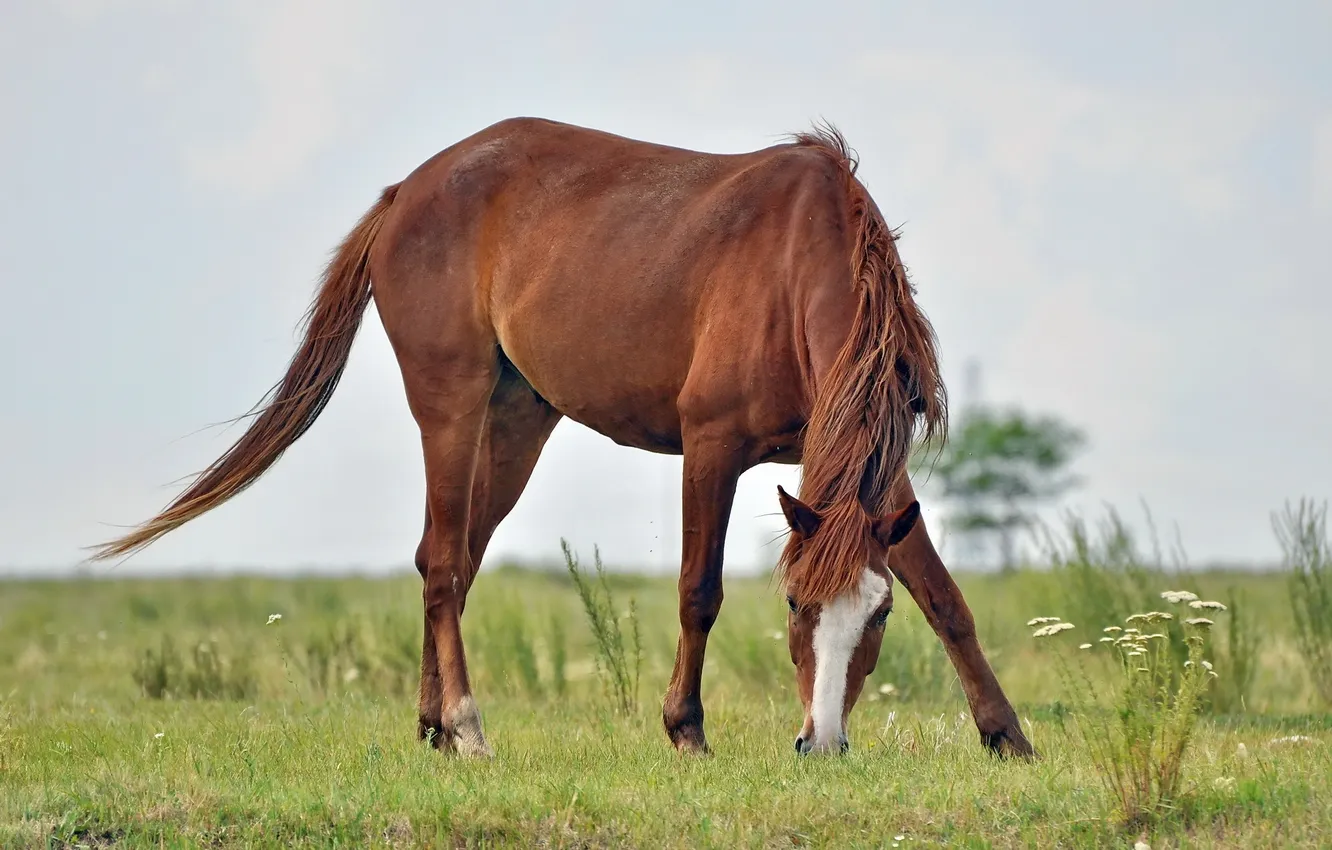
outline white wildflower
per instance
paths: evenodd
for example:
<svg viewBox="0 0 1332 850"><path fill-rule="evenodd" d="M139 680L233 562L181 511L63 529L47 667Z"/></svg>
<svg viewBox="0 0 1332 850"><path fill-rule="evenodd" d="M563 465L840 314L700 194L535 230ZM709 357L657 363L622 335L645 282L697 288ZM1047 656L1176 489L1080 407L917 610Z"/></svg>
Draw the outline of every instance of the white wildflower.
<svg viewBox="0 0 1332 850"><path fill-rule="evenodd" d="M881 694L887 696L895 695L897 693L897 689L893 683L886 683L879 686L878 691Z"/></svg>
<svg viewBox="0 0 1332 850"><path fill-rule="evenodd" d="M1084 643L1079 646L1079 649L1086 650L1092 648L1094 644L1088 643Z"/></svg>
<svg viewBox="0 0 1332 850"><path fill-rule="evenodd" d="M1143 656L1144 652L1136 650L1131 651L1127 653L1128 657L1132 657Z"/></svg>
<svg viewBox="0 0 1332 850"><path fill-rule="evenodd" d="M1220 602L1207 600L1209 601L1191 601L1190 608L1202 610L1224 611L1228 608Z"/></svg>
<svg viewBox="0 0 1332 850"><path fill-rule="evenodd" d="M1099 639L1099 642L1114 642L1116 639L1108 636L1106 636Z"/></svg>
<svg viewBox="0 0 1332 850"><path fill-rule="evenodd" d="M153 737L159 740L164 738L164 732L160 732L155 733Z"/></svg>
<svg viewBox="0 0 1332 850"><path fill-rule="evenodd" d="M1141 613L1132 615L1127 618L1126 622L1131 623L1136 622L1153 623L1165 620L1173 619L1173 615L1166 612L1152 611L1153 612Z"/></svg>
<svg viewBox="0 0 1332 850"><path fill-rule="evenodd" d="M1103 632L1107 634L1112 634L1117 633L1123 631L1122 627L1116 626L1104 627Z"/></svg>
<svg viewBox="0 0 1332 850"><path fill-rule="evenodd" d="M1043 625L1058 622L1062 619L1058 617L1035 617L1027 622L1026 625L1030 627Z"/></svg>
<svg viewBox="0 0 1332 850"><path fill-rule="evenodd" d="M1160 594L1161 598L1165 599L1174 604L1196 601L1198 597L1196 594L1189 591L1178 590L1176 591L1165 591Z"/></svg>
<svg viewBox="0 0 1332 850"><path fill-rule="evenodd" d="M1204 617L1195 617L1184 621L1186 625L1206 628L1215 625L1213 621Z"/></svg>
<svg viewBox="0 0 1332 850"><path fill-rule="evenodd" d="M1058 622L1043 626L1033 633L1033 637L1040 638L1054 635L1062 631L1074 628L1073 624L1065 622Z"/></svg>
<svg viewBox="0 0 1332 850"><path fill-rule="evenodd" d="M266 625L271 625L282 620L282 614L278 613L269 614Z"/></svg>
<svg viewBox="0 0 1332 850"><path fill-rule="evenodd" d="M1297 744L1304 743L1311 743L1315 740L1311 737L1297 734L1278 738L1271 740L1270 744L1275 745L1287 743L1293 743Z"/></svg>
<svg viewBox="0 0 1332 850"><path fill-rule="evenodd" d="M1150 845L1145 841L1141 839L1138 839L1133 846L1133 850L1151 850Z"/></svg>
<svg viewBox="0 0 1332 850"><path fill-rule="evenodd" d="M1206 660L1202 660L1201 663L1202 667L1206 670L1211 671L1213 667L1212 663Z"/></svg>
<svg viewBox="0 0 1332 850"><path fill-rule="evenodd" d="M1237 745L1236 752L1236 756L1242 760L1247 759L1248 754L1246 745L1242 742Z"/></svg>

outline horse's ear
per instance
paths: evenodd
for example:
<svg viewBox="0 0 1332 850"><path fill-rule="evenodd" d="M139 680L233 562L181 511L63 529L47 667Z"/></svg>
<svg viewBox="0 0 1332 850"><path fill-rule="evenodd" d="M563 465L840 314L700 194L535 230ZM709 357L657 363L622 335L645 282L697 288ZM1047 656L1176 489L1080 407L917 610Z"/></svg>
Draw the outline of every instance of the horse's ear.
<svg viewBox="0 0 1332 850"><path fill-rule="evenodd" d="M920 509L918 501L912 501L908 506L901 510L875 520L873 526L874 535L881 545L887 548L897 544L911 532L919 519Z"/></svg>
<svg viewBox="0 0 1332 850"><path fill-rule="evenodd" d="M784 515L790 528L807 538L813 536L820 526L822 519L816 511L798 499L790 495L778 484L779 501Z"/></svg>

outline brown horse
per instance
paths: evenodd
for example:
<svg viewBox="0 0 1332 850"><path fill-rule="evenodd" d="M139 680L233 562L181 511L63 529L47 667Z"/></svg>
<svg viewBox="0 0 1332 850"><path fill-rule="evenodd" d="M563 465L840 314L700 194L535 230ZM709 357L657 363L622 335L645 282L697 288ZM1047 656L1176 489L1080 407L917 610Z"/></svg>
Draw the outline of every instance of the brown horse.
<svg viewBox="0 0 1332 850"><path fill-rule="evenodd" d="M859 179L845 140L833 129L798 135L789 143L739 155L716 155L651 144L545 120L513 119L494 125L442 151L384 193L335 252L309 313L301 346L244 434L157 517L96 551L96 559L129 554L232 497L254 482L311 426L335 390L365 309L373 298L400 366L409 405L421 433L427 484L425 529L415 560L423 579L424 621L418 733L438 746L477 756L491 753L470 688L459 624L467 594L494 530L516 503L556 422L565 415L626 446L683 456L683 553L679 584L680 637L662 714L665 730L678 750L707 752L700 685L706 641L722 603L723 542L738 476L761 461L804 464L800 500L778 492L791 532L779 564L790 604L789 641L806 718L796 745L801 752L845 747L845 720L875 662L891 600L890 568L917 602L951 656L984 743L999 753L1033 753L977 641L972 615L928 538L905 469L913 439L945 430L946 405L931 326L916 305L890 229Z"/></svg>

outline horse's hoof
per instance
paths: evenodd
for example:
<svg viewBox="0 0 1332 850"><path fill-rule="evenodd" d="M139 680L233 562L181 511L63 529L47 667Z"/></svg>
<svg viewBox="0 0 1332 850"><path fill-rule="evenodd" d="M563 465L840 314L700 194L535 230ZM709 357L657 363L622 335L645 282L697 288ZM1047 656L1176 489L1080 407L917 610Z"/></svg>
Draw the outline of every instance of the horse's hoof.
<svg viewBox="0 0 1332 850"><path fill-rule="evenodd" d="M448 727L444 734L449 739L450 749L461 756L469 758L492 758L494 754L484 735L480 713L473 698L468 694L448 714Z"/></svg>
<svg viewBox="0 0 1332 850"><path fill-rule="evenodd" d="M1039 760L1040 756L1018 727L1014 725L989 733L981 732L982 743L993 753L1003 759L1014 758L1029 761Z"/></svg>
<svg viewBox="0 0 1332 850"><path fill-rule="evenodd" d="M672 736L672 742L677 752L683 755L707 756L712 754L702 729L696 728L686 728L677 730Z"/></svg>

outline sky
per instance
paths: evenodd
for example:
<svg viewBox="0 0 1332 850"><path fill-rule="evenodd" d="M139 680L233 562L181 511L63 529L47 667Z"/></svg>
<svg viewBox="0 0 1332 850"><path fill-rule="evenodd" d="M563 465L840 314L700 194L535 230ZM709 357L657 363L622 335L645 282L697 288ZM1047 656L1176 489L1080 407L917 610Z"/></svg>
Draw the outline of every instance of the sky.
<svg viewBox="0 0 1332 850"><path fill-rule="evenodd" d="M164 0L9 0L0 34L0 446L0 569L65 571L121 528L149 518L240 433L220 424L248 410L283 373L323 263L379 192L439 150L507 116L539 116L699 150L733 152L762 148L822 118L837 124L860 154L862 178L901 237L900 249L940 339L946 381L958 399L967 362L980 364L982 400L1060 416L1087 432L1090 443L1073 468L1086 484L1059 506L1099 517L1110 505L1140 525L1142 503L1196 563L1269 563L1279 556L1269 517L1289 499L1332 497L1332 297L1327 260L1332 202L1332 5L1322 2L1030 3L1015 5L865 2L481 3L315 0L211 3ZM313 429L252 489L124 563L93 566L93 574L190 569L400 568L409 564L422 528L424 482L418 437L382 327L371 309L335 397ZM678 569L681 460L627 449L565 419L554 434L521 501L495 535L487 558L558 559L561 536L586 556L595 544L609 563L668 572ZM775 485L797 486L799 468L763 465L742 477L727 540L729 570L770 566L781 543ZM923 497L926 521L938 540L946 507Z"/></svg>

